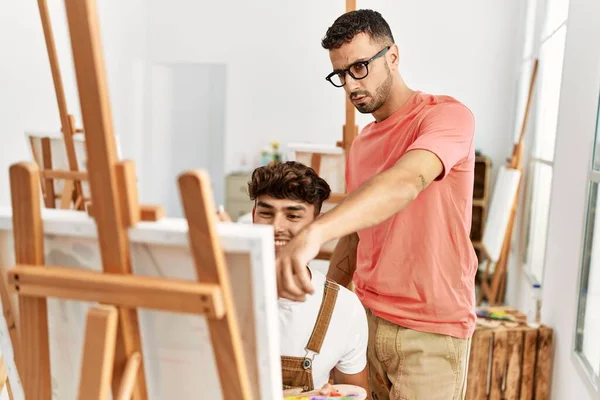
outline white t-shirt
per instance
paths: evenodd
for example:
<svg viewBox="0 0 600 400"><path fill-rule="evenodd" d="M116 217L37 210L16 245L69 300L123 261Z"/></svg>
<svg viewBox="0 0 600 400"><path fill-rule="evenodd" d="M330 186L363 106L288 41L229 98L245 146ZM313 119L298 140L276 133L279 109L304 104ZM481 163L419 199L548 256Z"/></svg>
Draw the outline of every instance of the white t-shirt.
<svg viewBox="0 0 600 400"><path fill-rule="evenodd" d="M319 388L326 384L329 378L330 371L334 368L345 374L353 374L361 372L365 367L367 362L366 355L368 339L368 325L365 310L355 293L341 286L340 287L330 323L319 354L309 354L310 359L312 355L313 380L315 388ZM326 278L323 274L309 267L312 275L312 284L315 291L313 295L307 295L305 302L297 302L279 298L280 355L284 356L299 357L304 358L307 353L305 349L314 328L323 297Z"/></svg>

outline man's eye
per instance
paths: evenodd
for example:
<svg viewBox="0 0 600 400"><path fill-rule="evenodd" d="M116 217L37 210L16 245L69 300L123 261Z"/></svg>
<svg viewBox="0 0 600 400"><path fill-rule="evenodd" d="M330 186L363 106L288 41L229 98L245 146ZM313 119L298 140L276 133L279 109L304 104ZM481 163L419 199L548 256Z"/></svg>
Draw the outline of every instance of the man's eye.
<svg viewBox="0 0 600 400"><path fill-rule="evenodd" d="M271 217L272 215L272 213L266 212L260 212L259 215L263 217Z"/></svg>
<svg viewBox="0 0 600 400"><path fill-rule="evenodd" d="M291 219L297 219L301 217L298 215L289 215L288 217Z"/></svg>
<svg viewBox="0 0 600 400"><path fill-rule="evenodd" d="M361 63L357 63L352 67L353 71L357 71L356 72L364 70L365 66L365 64Z"/></svg>

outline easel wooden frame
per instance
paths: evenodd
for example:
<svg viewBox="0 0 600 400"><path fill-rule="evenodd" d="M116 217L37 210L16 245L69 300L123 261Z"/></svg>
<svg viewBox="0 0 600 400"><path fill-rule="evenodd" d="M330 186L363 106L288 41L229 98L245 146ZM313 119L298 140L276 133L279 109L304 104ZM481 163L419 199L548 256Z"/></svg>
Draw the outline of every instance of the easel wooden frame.
<svg viewBox="0 0 600 400"><path fill-rule="evenodd" d="M74 116L68 113L66 99L62 80L60 70L49 12L46 0L38 0L38 5L53 79L61 123L61 129L64 139L69 167L69 171L62 171L60 179L65 179L65 183L63 192L60 197L61 201L61 208L68 208L72 200L75 209L84 210L84 205L83 192L81 184L81 178L77 175L78 169L77 161L73 139L73 135L84 131L76 128ZM55 197L52 180L59 177L48 177L43 174L39 177L43 178L42 186L47 189L44 194L44 199L46 207L55 208ZM43 148L44 171L51 170L52 167L50 159L51 156L49 144L49 139L45 138L47 143L45 148L42 142Z"/></svg>
<svg viewBox="0 0 600 400"><path fill-rule="evenodd" d="M488 281L490 276L491 258L485 246L481 247L488 260L481 281L481 289L478 297L477 304L480 305L485 298L491 306L498 305L503 303L506 283L508 262L514 224L518 208L519 194L523 179L522 174L513 203L511 210L508 226L506 231L500 256L494 268L492 276L491 285ZM520 132L518 141L513 146L512 157L508 160L507 167L522 172L523 170L522 162L523 156L523 141L527 128L527 124L538 70L539 60L534 59L527 101Z"/></svg>
<svg viewBox="0 0 600 400"><path fill-rule="evenodd" d="M45 207L56 208L56 199L60 199L60 208L65 209L70 208L72 203L74 210L87 210L91 216L91 204L89 199L84 198L81 182L89 180L87 171L79 171L78 166L74 140L73 136L77 133L84 133L83 129L76 129L74 116L68 113L66 99L57 54L49 12L46 0L38 0L38 4L55 90L61 123L61 129L65 145L70 170L54 170L52 164L52 155L49 137L41 137L42 146L40 180L42 187ZM163 206L149 205L140 205L140 219L144 221L156 221L164 217L165 213ZM54 191L54 179L64 180L63 192L57 195ZM35 154L35 146L30 142L31 149Z"/></svg>
<svg viewBox="0 0 600 400"><path fill-rule="evenodd" d="M111 384L114 398L148 399L136 307L200 314L207 317L224 398L250 398L250 383L223 253L216 235L216 211L207 174L199 171L190 171L179 176L179 186L188 228L190 245L200 283L172 279L132 276L127 229L140 220L134 162L117 160L101 45L95 0L65 0L84 123L89 168L88 172L103 266L101 273L80 269L44 268L44 243L40 204L39 168L33 163L20 163L10 166L10 175L16 267L8 272L8 282L19 295L20 329L20 343L12 345L19 350L18 363L26 399L51 399L50 359L48 338L47 297L101 302L101 306L93 307L88 314L79 397L105 399Z"/></svg>

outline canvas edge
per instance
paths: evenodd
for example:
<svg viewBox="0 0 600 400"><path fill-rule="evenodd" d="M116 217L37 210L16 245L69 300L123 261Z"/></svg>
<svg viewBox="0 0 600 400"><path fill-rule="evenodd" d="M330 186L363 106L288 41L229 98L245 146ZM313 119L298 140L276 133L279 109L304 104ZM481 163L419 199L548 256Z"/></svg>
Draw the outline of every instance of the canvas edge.
<svg viewBox="0 0 600 400"><path fill-rule="evenodd" d="M273 298L277 299L277 293L275 269L275 258L273 234L271 229L261 230L259 236L250 240L251 268L253 276L253 299L261 299L262 303L254 302L254 310L255 316L261 312L265 317L265 323L257 326L256 337L257 354L259 355L258 366L259 370L261 398L283 398L281 368L275 366L280 366L280 346L278 309L277 302L267 303L264 299Z"/></svg>

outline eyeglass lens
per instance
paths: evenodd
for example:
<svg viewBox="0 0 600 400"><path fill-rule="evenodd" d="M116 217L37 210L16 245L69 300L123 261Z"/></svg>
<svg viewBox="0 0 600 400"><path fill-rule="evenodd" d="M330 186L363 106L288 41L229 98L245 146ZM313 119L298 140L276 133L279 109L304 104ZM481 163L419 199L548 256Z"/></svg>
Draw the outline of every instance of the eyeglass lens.
<svg viewBox="0 0 600 400"><path fill-rule="evenodd" d="M353 79L362 79L366 77L368 73L368 66L364 63L360 62L355 64L350 67L349 72ZM345 72L341 72L336 74L331 77L331 82L336 86L343 86L345 83Z"/></svg>

